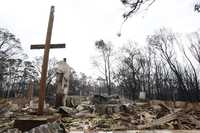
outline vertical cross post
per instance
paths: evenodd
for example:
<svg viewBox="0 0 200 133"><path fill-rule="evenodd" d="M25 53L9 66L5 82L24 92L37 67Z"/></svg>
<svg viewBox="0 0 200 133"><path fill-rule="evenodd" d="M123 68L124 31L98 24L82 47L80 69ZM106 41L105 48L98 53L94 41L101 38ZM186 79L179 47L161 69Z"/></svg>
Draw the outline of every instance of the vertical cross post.
<svg viewBox="0 0 200 133"><path fill-rule="evenodd" d="M38 114L42 115L43 113L44 106L45 96L46 81L47 77L48 60L49 58L49 52L51 40L52 31L53 27L54 13L54 6L51 6L49 20L48 25L46 38L44 52L43 60L42 69L40 84L39 96L38 113Z"/></svg>

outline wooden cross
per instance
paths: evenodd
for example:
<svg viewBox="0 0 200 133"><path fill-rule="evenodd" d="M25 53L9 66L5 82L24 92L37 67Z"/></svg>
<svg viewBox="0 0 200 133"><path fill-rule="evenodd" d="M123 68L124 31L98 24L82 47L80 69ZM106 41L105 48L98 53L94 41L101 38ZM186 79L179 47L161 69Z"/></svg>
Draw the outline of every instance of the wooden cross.
<svg viewBox="0 0 200 133"><path fill-rule="evenodd" d="M31 45L31 49L44 49L44 54L43 59L42 70L40 84L39 99L38 110L38 114L41 115L43 114L44 104L45 98L46 78L47 80L47 70L48 66L49 52L50 48L65 48L65 44L50 44L51 42L52 30L53 26L54 14L54 6L51 6L49 19L47 31L46 40L45 45L39 44L35 45Z"/></svg>

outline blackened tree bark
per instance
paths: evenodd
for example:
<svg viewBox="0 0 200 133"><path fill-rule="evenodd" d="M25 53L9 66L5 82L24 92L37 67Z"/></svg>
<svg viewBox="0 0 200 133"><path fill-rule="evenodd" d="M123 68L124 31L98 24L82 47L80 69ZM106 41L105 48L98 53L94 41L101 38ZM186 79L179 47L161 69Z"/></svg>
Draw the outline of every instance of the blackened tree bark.
<svg viewBox="0 0 200 133"><path fill-rule="evenodd" d="M95 46L100 52L103 59L104 67L104 75L106 83L106 86L108 90L108 95L111 95L111 83L112 85L111 76L111 68L110 59L112 51L112 49L111 45L107 44L102 40L97 41L95 42Z"/></svg>
<svg viewBox="0 0 200 133"><path fill-rule="evenodd" d="M179 98L182 100L187 98L187 87L185 86L179 65L174 57L175 54L174 47L176 39L174 34L166 29L164 28L162 29L160 29L159 32L153 35L148 37L148 42L151 46L159 51L161 56L168 64L170 68L175 75L177 79L178 83L180 96Z"/></svg>

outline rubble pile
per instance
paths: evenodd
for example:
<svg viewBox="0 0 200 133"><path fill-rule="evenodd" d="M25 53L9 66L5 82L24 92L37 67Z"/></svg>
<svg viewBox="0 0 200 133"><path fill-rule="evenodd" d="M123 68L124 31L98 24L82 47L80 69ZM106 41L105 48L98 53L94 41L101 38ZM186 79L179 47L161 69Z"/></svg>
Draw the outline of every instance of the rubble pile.
<svg viewBox="0 0 200 133"><path fill-rule="evenodd" d="M140 102L130 103L124 104L122 100L118 97L111 97L93 96L90 100L90 102L84 101L74 108L70 108L74 111L70 114L71 111L67 111L64 113L68 113L68 116L62 117L62 121L66 129L71 130L84 129L85 126L92 130L104 130L108 131L113 130L129 130L134 129L132 130L141 129L170 129L183 130L200 129L200 110L198 103L176 102L166 102L160 101Z"/></svg>
<svg viewBox="0 0 200 133"><path fill-rule="evenodd" d="M45 114L42 116L38 116L34 113L37 106L36 106L35 102L31 103L23 102L2 99L0 101L0 132L19 132L23 131L15 127L16 123L23 123L27 118L35 122L35 121L44 123L26 131L30 132L38 130L38 132L42 132L48 129L50 130L50 127L55 127L56 132L59 130L65 130L65 132L81 130L91 131L134 130L143 130L168 129L183 130L200 129L200 112L199 103L179 102L174 102L154 101L144 102L138 101L132 102L128 102L116 96L106 97L95 95L91 97L69 97L66 102L67 102L69 106L63 106L56 108L46 106L45 110ZM51 118L47 117L51 116Z"/></svg>
<svg viewBox="0 0 200 133"><path fill-rule="evenodd" d="M14 118L17 116L15 115L19 115L17 111L19 110L19 108L17 104L11 102L11 101L4 99L0 99L0 133L6 131L8 129L12 128L14 123Z"/></svg>
<svg viewBox="0 0 200 133"><path fill-rule="evenodd" d="M57 110L47 106L48 104L46 105L45 112L43 116L38 116L36 113L37 104L35 102L39 101L38 100L38 98L36 98L32 101L29 104L29 101L25 98L18 98L14 99L0 99L0 133L5 132L21 132L20 128L29 129L28 126L30 125L30 130L31 128L31 126L34 127L38 125L42 125L39 123L48 123L46 122L51 121L53 122L55 118L56 120L60 118L60 115L56 113L57 111ZM33 124L31 125L28 123L30 123L31 120Z"/></svg>

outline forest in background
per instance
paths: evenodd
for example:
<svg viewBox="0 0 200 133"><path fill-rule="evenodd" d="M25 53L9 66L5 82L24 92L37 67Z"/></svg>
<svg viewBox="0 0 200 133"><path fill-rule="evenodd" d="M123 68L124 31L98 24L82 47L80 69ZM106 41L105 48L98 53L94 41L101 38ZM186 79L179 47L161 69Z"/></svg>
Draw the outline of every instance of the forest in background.
<svg viewBox="0 0 200 133"><path fill-rule="evenodd" d="M199 101L200 90L199 86L200 78L199 68L200 62L200 34L198 30L184 35L180 33L176 33L167 28L164 27L157 30L153 34L146 37L146 44L138 44L137 42L131 41L128 42L122 47L117 50L111 42L103 40L98 40L93 44L97 51L92 60L93 67L101 74L96 79L83 73L78 73L72 68L70 79L70 95L83 95L85 96L97 94L102 95L118 95L133 100L138 99L139 93L142 92L146 92L147 99L173 100L190 101ZM20 40L12 33L2 27L0 29L0 97L8 97L25 96L28 88L32 85L34 89L34 95L38 96L39 85L41 70L42 57L35 57L33 61L29 61L27 56L22 49ZM152 6L157 0L121 0L122 3L127 9L122 16L125 22L139 10L146 10ZM55 97L55 92L56 88L55 81L55 66L58 61L54 58L49 60L49 65L47 78L46 99ZM194 0L194 11L200 12L200 4ZM117 34L120 38L121 33Z"/></svg>
<svg viewBox="0 0 200 133"><path fill-rule="evenodd" d="M84 95L86 96L95 94L106 95L119 95L133 100L137 99L141 91L146 92L147 99L174 100L189 101L199 101L200 90L199 86L200 77L199 79L200 47L200 36L199 32L196 32L185 35L178 34L166 28L161 28L151 35L147 36L145 45L137 44L139 43L129 41L129 42L119 49L115 49L113 44L100 40L94 42L94 46L96 49L98 58L93 59L94 68L102 74L96 79L95 79L83 73L78 73L72 69L70 81L70 95ZM21 46L20 41L16 36L5 29L1 28L0 32L0 93L1 97L14 97L20 95L25 96L27 92L28 86L32 83L34 87L34 96L38 95L39 82L41 73L41 67L42 57L37 57L32 61L27 61L27 55L23 53L23 50ZM46 92L47 90L47 99L55 96L56 85L55 84L55 67L57 60L54 58L49 60L49 65Z"/></svg>

